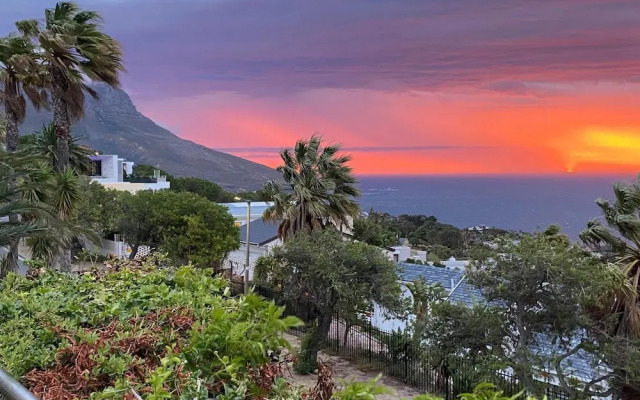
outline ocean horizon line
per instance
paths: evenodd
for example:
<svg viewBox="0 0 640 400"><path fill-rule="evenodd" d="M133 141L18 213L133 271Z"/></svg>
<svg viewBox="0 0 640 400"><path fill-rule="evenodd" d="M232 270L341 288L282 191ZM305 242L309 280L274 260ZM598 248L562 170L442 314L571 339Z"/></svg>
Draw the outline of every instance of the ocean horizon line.
<svg viewBox="0 0 640 400"><path fill-rule="evenodd" d="M639 174L625 173L459 173L423 174L378 174L354 173L357 178L436 178L523 178L602 178L634 179L638 178Z"/></svg>

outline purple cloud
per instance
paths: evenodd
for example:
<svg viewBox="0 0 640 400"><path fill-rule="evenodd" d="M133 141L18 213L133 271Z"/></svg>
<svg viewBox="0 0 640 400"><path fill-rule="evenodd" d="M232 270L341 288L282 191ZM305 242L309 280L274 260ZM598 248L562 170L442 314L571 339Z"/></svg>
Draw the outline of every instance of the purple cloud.
<svg viewBox="0 0 640 400"><path fill-rule="evenodd" d="M135 91L138 98L153 98L159 96L188 96L216 91L232 91L260 96L318 88L359 88L389 91L406 90L436 90L443 87L468 86L517 94L528 94L528 82L624 82L640 80L640 2L632 0L566 0L550 2L485 0L432 1L414 0L329 0L320 2L295 0L210 0L157 1L89 0L80 2L81 6L101 11L105 18L105 29L124 45L128 73L124 80L125 86ZM3 0L0 33L11 30L10 21L31 16L41 17L44 7L53 5L51 1Z"/></svg>

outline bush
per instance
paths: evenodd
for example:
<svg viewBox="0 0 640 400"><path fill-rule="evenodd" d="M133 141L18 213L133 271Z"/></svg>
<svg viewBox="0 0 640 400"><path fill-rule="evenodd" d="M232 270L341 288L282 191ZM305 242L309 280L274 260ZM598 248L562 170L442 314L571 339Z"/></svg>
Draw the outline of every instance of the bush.
<svg viewBox="0 0 640 400"><path fill-rule="evenodd" d="M111 270L74 276L51 271L33 270L29 278L10 273L0 284L0 365L42 399L65 398L109 398L130 388L151 398L207 398L243 386L253 395L259 391L257 369L271 363L268 353L289 345L282 337L282 333L300 322L294 317L282 318L282 309L254 294L237 298L229 298L226 280L212 275L212 270L187 267L162 269L150 264L134 267L129 264L117 265Z"/></svg>

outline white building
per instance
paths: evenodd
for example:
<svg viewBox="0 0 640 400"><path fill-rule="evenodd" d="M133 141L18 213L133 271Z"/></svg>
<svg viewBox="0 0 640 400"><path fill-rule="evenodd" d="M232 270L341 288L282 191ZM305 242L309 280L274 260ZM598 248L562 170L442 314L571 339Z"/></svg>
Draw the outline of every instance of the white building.
<svg viewBox="0 0 640 400"><path fill-rule="evenodd" d="M451 258L445 261L440 262L445 268L455 270L461 271L465 271L470 262L469 260L456 260L455 257L451 257Z"/></svg>
<svg viewBox="0 0 640 400"><path fill-rule="evenodd" d="M249 227L249 253L250 257L249 264L249 280L253 280L253 274L256 260L260 257L269 253L276 247L282 245L282 241L278 236L278 223L264 221L261 217L250 222ZM223 268L232 270L233 275L244 276L246 260L247 238L247 226L245 224L240 227L240 245L239 249L230 252L223 262Z"/></svg>
<svg viewBox="0 0 640 400"><path fill-rule="evenodd" d="M132 179L128 178L133 172L134 163L130 161L126 161L116 155L94 155L90 157L92 165L92 170L91 177L92 181L97 182L108 188L127 191L134 193L141 190L154 190L169 189L170 185L165 176L161 175L159 170L154 171L154 177L150 178Z"/></svg>
<svg viewBox="0 0 640 400"><path fill-rule="evenodd" d="M385 253L390 260L397 262L403 262L410 258L411 258L411 248L407 246L401 245L393 246L384 249ZM426 259L426 252L425 254L425 261Z"/></svg>

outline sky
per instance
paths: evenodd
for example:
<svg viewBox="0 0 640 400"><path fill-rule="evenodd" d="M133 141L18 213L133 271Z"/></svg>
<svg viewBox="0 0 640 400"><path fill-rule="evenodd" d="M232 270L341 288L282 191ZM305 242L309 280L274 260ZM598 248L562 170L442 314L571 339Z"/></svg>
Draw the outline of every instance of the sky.
<svg viewBox="0 0 640 400"><path fill-rule="evenodd" d="M139 110L180 137L275 167L280 164L279 150L317 132L328 142L339 143L353 156L352 164L357 174L601 174L639 172L640 164L640 1L634 0L238 0L78 0L82 7L100 11L104 17L104 29L123 45L127 71L122 78L123 88L130 94ZM10 32L14 19L40 17L52 1L0 0L0 33Z"/></svg>

